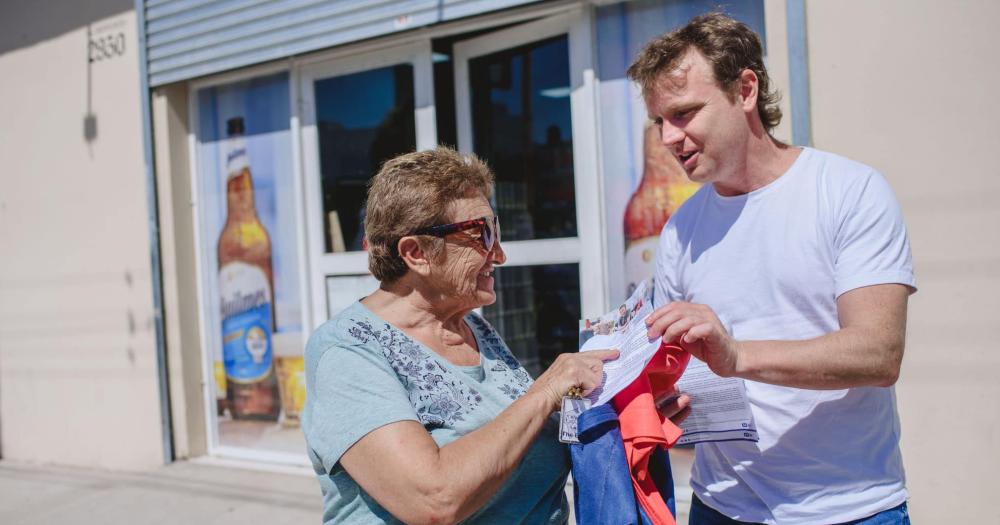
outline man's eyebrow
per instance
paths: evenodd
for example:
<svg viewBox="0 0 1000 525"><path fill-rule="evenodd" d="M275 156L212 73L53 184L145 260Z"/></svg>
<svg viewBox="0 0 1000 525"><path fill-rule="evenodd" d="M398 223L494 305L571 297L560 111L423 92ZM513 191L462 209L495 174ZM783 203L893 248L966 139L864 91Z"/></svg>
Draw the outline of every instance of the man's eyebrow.
<svg viewBox="0 0 1000 525"><path fill-rule="evenodd" d="M668 116L679 112L683 112L700 109L706 105L706 103L701 101L684 101L671 104L669 104L663 108L662 114ZM649 119L654 122L662 118L660 115L648 114Z"/></svg>
<svg viewBox="0 0 1000 525"><path fill-rule="evenodd" d="M688 112L688 111L697 110L705 106L705 103L700 101L687 101L669 105L664 108L664 115L670 116L677 113Z"/></svg>

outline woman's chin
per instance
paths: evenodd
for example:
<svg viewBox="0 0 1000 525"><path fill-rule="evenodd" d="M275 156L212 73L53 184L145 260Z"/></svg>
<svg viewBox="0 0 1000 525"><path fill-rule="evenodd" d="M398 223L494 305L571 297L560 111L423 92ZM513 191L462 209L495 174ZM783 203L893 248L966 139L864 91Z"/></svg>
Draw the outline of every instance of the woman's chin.
<svg viewBox="0 0 1000 525"><path fill-rule="evenodd" d="M480 307L492 305L496 302L497 298L495 291L491 288L488 290L481 289L477 290L477 302L479 303Z"/></svg>

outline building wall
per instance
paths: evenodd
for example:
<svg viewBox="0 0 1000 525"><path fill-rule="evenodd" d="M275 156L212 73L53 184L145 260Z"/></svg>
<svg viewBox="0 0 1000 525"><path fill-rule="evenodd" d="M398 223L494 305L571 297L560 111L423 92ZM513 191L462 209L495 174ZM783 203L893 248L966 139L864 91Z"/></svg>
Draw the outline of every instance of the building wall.
<svg viewBox="0 0 1000 525"><path fill-rule="evenodd" d="M206 387L201 342L197 260L198 254L194 231L196 227L193 210L194 195L190 170L190 154L188 146L188 84L180 83L170 86L157 88L152 92L151 110L155 149L155 162L158 190L164 315L175 457L184 458L208 454L208 446L204 391Z"/></svg>
<svg viewBox="0 0 1000 525"><path fill-rule="evenodd" d="M1000 465L1000 412L995 405L1000 396L1000 351L994 331L1000 309L1000 210L994 200L1000 192L1000 170L993 156L1000 142L1000 105L994 91L1000 79L995 57L1000 41L993 24L1000 16L1000 3L989 0L944 2L925 0L806 2L814 145L873 165L889 179L901 203L909 229L919 290L910 300L907 349L897 391L903 432L902 446L911 496L911 512L917 523L994 523L1000 520L1000 509L991 502Z"/></svg>
<svg viewBox="0 0 1000 525"><path fill-rule="evenodd" d="M0 160L0 330L0 453L5 459L118 469L143 469L163 463L154 331L146 185L144 174L136 17L130 1L4 1L0 20ZM88 39L104 44L107 54L88 64Z"/></svg>

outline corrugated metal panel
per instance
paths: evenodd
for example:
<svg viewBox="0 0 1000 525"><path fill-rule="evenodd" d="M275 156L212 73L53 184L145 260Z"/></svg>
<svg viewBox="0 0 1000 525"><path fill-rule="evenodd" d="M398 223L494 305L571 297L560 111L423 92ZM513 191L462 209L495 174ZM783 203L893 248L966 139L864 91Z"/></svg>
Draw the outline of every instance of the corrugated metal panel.
<svg viewBox="0 0 1000 525"><path fill-rule="evenodd" d="M369 38L532 2L537 0L145 0L146 40L150 86L157 86Z"/></svg>

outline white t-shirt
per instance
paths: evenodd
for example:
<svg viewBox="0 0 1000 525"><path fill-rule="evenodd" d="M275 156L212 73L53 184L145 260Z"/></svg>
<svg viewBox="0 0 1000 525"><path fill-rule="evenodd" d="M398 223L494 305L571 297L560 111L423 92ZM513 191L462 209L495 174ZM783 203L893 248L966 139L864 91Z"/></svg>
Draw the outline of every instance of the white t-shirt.
<svg viewBox="0 0 1000 525"><path fill-rule="evenodd" d="M669 221L661 235L656 272L656 307L678 300L709 305L737 340L798 340L814 338L839 329L836 298L849 290L874 284L897 283L915 287L908 239L898 203L884 178L868 166L826 152L805 148L787 172L767 186L742 196L722 197L708 184L695 193ZM893 388L867 387L824 391L799 389L746 381L746 388L760 437L759 442L738 441L697 444L691 483L696 495L709 506L740 521L788 524L837 523L865 517L905 502L907 495L899 443L900 431Z"/></svg>

